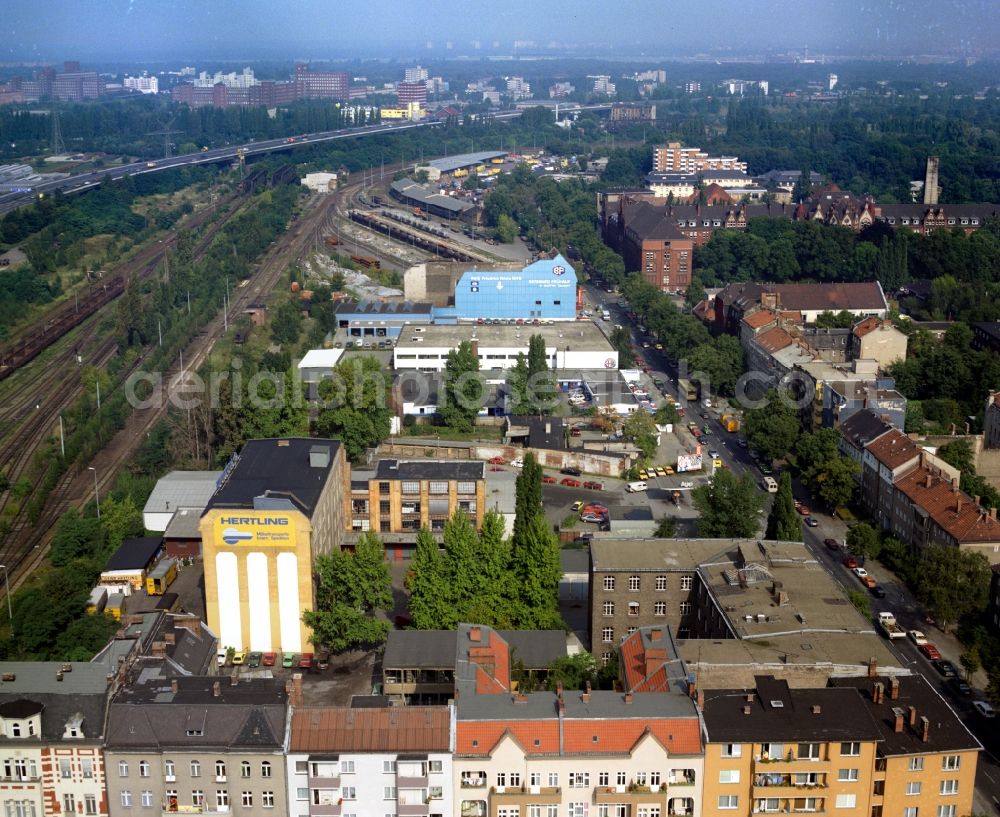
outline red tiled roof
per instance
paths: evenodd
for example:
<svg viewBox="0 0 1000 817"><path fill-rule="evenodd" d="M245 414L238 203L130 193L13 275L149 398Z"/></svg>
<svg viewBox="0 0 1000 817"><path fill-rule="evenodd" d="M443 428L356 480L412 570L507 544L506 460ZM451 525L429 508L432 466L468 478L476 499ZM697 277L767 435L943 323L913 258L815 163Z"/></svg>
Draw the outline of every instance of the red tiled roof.
<svg viewBox="0 0 1000 817"><path fill-rule="evenodd" d="M563 754L601 754L630 752L648 731L672 754L696 754L702 751L698 720L694 717L682 719L563 719ZM543 720L535 719L528 721L457 721L456 754L485 755L491 754L505 734L509 734L528 755L547 754L560 754L558 717Z"/></svg>
<svg viewBox="0 0 1000 817"><path fill-rule="evenodd" d="M405 707L352 709L348 707L311 707L295 709L292 715L289 750L295 752L388 751L449 751L450 715L447 706L411 706Z"/></svg>
<svg viewBox="0 0 1000 817"><path fill-rule="evenodd" d="M765 309L761 309L743 318L743 322L753 329L758 329L776 320L776 314L770 310Z"/></svg>
<svg viewBox="0 0 1000 817"><path fill-rule="evenodd" d="M765 351L771 353L781 350L792 344L794 340L790 334L784 329L780 327L775 327L757 336L755 340L758 345Z"/></svg>
<svg viewBox="0 0 1000 817"><path fill-rule="evenodd" d="M627 637L622 643L620 649L620 660L624 673L626 690L630 692L671 692L670 685L665 663L668 658L666 651L663 647L646 647L643 637L643 631L639 630ZM658 634L655 640L660 640Z"/></svg>
<svg viewBox="0 0 1000 817"><path fill-rule="evenodd" d="M870 452L882 464L891 469L896 468L919 456L920 450L918 446L904 434L897 429L892 429L866 445L865 449Z"/></svg>
<svg viewBox="0 0 1000 817"><path fill-rule="evenodd" d="M910 472L896 481L894 486L916 505L924 509L939 527L960 543L1000 542L1000 523L984 508L974 503L971 497L952 486L951 482L933 473L924 466Z"/></svg>
<svg viewBox="0 0 1000 817"><path fill-rule="evenodd" d="M881 322L879 319L873 316L869 316L857 324L853 328L853 334L860 338L864 336L878 328Z"/></svg>
<svg viewBox="0 0 1000 817"><path fill-rule="evenodd" d="M853 310L884 310L888 307L878 281L849 283L796 283L771 285L767 289L779 294L781 307L786 310L799 311L827 310L836 312L842 309Z"/></svg>

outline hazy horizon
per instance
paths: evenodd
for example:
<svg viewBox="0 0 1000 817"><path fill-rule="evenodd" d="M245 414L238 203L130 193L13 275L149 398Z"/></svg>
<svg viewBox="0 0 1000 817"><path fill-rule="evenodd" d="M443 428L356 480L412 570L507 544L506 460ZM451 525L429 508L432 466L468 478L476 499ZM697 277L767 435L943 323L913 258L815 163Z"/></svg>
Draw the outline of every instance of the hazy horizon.
<svg viewBox="0 0 1000 817"><path fill-rule="evenodd" d="M503 53L518 53L560 53L607 57L631 54L665 57L703 51L744 54L807 49L813 54L832 53L857 55L995 53L1000 42L1000 15L993 0L852 0L838 4L823 0L803 0L790 4L773 0L720 0L700 8L664 0L633 0L626 11L592 0L506 1L502 7L468 0L427 0L418 7L405 7L396 0L374 0L341 8L319 0L300 0L282 7L262 0L90 0L8 0L0 26L5 46L0 61L217 59L238 60L284 58L325 60L368 56L411 58Z"/></svg>

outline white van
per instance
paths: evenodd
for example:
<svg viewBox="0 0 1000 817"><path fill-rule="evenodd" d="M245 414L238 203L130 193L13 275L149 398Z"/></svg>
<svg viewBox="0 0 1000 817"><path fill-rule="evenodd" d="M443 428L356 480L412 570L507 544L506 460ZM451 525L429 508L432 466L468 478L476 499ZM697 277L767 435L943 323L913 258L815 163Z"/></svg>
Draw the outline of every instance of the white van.
<svg viewBox="0 0 1000 817"><path fill-rule="evenodd" d="M762 485L766 492L771 493L777 493L778 489L778 484L773 478L769 476L765 476L762 481Z"/></svg>
<svg viewBox="0 0 1000 817"><path fill-rule="evenodd" d="M647 483L643 481L638 481L634 482L631 482L626 485L626 492L643 492L647 490Z"/></svg>

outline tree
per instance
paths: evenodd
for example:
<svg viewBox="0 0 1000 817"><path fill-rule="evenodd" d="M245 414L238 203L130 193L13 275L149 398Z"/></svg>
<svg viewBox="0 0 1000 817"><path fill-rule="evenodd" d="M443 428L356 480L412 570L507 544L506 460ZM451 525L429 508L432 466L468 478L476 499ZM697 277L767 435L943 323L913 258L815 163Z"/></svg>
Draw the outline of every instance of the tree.
<svg viewBox="0 0 1000 817"><path fill-rule="evenodd" d="M677 525L676 519L665 515L659 519L654 535L657 538L672 538L676 535Z"/></svg>
<svg viewBox="0 0 1000 817"><path fill-rule="evenodd" d="M836 313L827 310L818 314L813 324L816 328L837 329L850 329L854 324L858 322L858 318L852 313L846 310L841 310Z"/></svg>
<svg viewBox="0 0 1000 817"><path fill-rule="evenodd" d="M105 545L108 551L117 549L122 543L126 537L142 535L144 529L142 513L136 506L132 496L127 496L120 500L110 497L106 498L101 504L101 524L105 532Z"/></svg>
<svg viewBox="0 0 1000 817"><path fill-rule="evenodd" d="M415 548L410 567L405 581L409 596L408 609L414 627L418 629L448 629L452 611L449 601L449 585L440 548L432 533L423 527L417 534Z"/></svg>
<svg viewBox="0 0 1000 817"><path fill-rule="evenodd" d="M915 575L915 593L919 601L926 606L943 627L959 620L965 615L981 613L986 607L991 573L989 562L983 554L951 547L929 546L925 550Z"/></svg>
<svg viewBox="0 0 1000 817"><path fill-rule="evenodd" d="M975 644L966 648L960 656L959 660L966 673L966 678L971 681L973 676L982 666L982 662L979 650Z"/></svg>
<svg viewBox="0 0 1000 817"><path fill-rule="evenodd" d="M801 421L797 412L776 390L770 389L763 406L746 410L744 414L744 426L745 434L752 448L770 461L782 458L791 451L798 439L801 429Z"/></svg>
<svg viewBox="0 0 1000 817"><path fill-rule="evenodd" d="M698 525L699 536L710 538L718 537L729 538L749 538L757 535L759 523L757 517L763 505L764 498L758 491L753 479L747 474L737 477L725 468L717 471L710 483L695 488L692 493L692 502L700 514Z"/></svg>
<svg viewBox="0 0 1000 817"><path fill-rule="evenodd" d="M518 226L514 219L505 213L501 213L495 231L496 239L501 243L508 244L513 243L518 234Z"/></svg>
<svg viewBox="0 0 1000 817"><path fill-rule="evenodd" d="M390 628L389 620L375 615L376 610L391 609L393 601L390 576L382 542L374 533L365 533L358 541L353 554L339 550L316 558L316 573L317 589L315 611L305 611L303 618L306 624L313 629L312 644L323 645L335 652L342 652L357 647L372 647L384 641Z"/></svg>
<svg viewBox="0 0 1000 817"><path fill-rule="evenodd" d="M559 681L564 690L584 690L588 681L593 687L597 687L598 675L597 663L592 653L582 652L560 657L554 660L548 669L548 686L549 690L555 690Z"/></svg>
<svg viewBox="0 0 1000 817"><path fill-rule="evenodd" d="M512 414L533 415L551 414L557 404L556 391L549 368L544 339L541 335L532 335L529 340L528 356L519 352L515 365L508 371L507 382L512 400Z"/></svg>
<svg viewBox="0 0 1000 817"><path fill-rule="evenodd" d="M768 517L765 537L770 540L803 542L801 519L795 508L790 475L785 471L780 478L779 485Z"/></svg>
<svg viewBox="0 0 1000 817"><path fill-rule="evenodd" d="M872 525L863 522L855 525L849 530L846 539L846 544L852 555L864 558L877 558L881 549L880 534Z"/></svg>
<svg viewBox="0 0 1000 817"><path fill-rule="evenodd" d="M612 333L610 338L611 343L619 353L619 368L631 368L635 363L635 356L632 350L632 343L629 331L621 327L617 327Z"/></svg>
<svg viewBox="0 0 1000 817"><path fill-rule="evenodd" d="M828 460L812 473L810 483L816 496L829 507L834 508L849 502L853 496L857 486L855 477L860 471L860 466L853 460L844 456L837 456Z"/></svg>
<svg viewBox="0 0 1000 817"><path fill-rule="evenodd" d="M315 431L319 436L339 438L344 445L347 458L354 462L359 461L367 448L377 444L389 436L393 414L388 404L390 381L380 361L371 355L344 358L335 368L333 378L320 382L319 393L324 405L316 420Z"/></svg>
<svg viewBox="0 0 1000 817"><path fill-rule="evenodd" d="M67 511L59 518L49 552L50 561L56 567L63 567L78 559L95 557L104 547L104 529L97 517L83 517L76 508Z"/></svg>
<svg viewBox="0 0 1000 817"><path fill-rule="evenodd" d="M545 629L560 626L562 622L558 612L558 589L561 573L558 541L549 527L542 510L541 499L541 468L530 453L525 458L524 466L516 482L515 519L511 545L511 571L516 589L517 620L520 627Z"/></svg>
<svg viewBox="0 0 1000 817"><path fill-rule="evenodd" d="M479 361L469 341L462 341L457 348L449 352L445 368L439 405L439 414L441 421L455 431L468 432L472 430L479 412L483 405L483 385L479 375Z"/></svg>
<svg viewBox="0 0 1000 817"><path fill-rule="evenodd" d="M273 341L278 344L293 345L298 342L302 329L302 314L298 306L288 301L284 301L273 312L271 322L271 336Z"/></svg>
<svg viewBox="0 0 1000 817"><path fill-rule="evenodd" d="M652 416L643 410L635 410L624 420L622 427L622 432L625 438L634 442L641 452L645 459L650 460L655 456L657 448L657 436L658 432Z"/></svg>

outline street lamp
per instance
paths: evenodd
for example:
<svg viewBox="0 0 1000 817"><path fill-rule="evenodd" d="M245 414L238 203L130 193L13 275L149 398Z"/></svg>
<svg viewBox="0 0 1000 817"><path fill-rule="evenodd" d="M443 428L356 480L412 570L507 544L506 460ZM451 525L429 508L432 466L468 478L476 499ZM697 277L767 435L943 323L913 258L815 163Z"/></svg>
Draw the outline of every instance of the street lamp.
<svg viewBox="0 0 1000 817"><path fill-rule="evenodd" d="M88 466L88 470L94 471L94 483L95 499L98 521L101 517L99 498L97 472L95 467Z"/></svg>
<svg viewBox="0 0 1000 817"><path fill-rule="evenodd" d="M9 573L6 565L0 565L4 572L4 576L7 600L8 612L10 624L10 629L11 635L13 635L11 602L9 582Z"/></svg>

